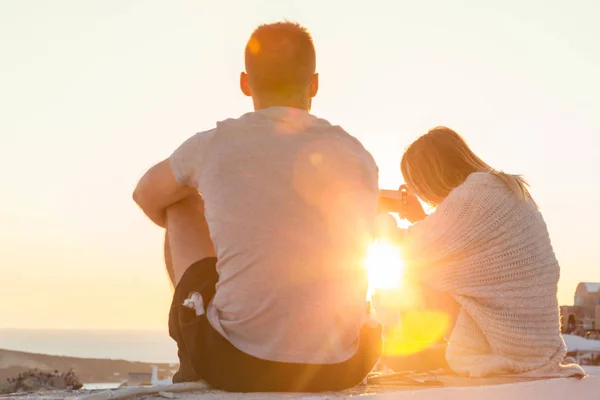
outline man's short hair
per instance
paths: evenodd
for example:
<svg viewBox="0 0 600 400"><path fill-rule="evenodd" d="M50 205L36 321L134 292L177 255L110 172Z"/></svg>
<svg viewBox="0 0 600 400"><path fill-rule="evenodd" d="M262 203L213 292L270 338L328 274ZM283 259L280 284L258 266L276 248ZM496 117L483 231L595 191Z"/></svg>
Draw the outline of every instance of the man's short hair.
<svg viewBox="0 0 600 400"><path fill-rule="evenodd" d="M255 92L260 94L287 95L307 88L316 69L316 54L311 35L305 28L296 23L286 21L259 26L252 34L246 46L245 53L245 66L250 85Z"/></svg>

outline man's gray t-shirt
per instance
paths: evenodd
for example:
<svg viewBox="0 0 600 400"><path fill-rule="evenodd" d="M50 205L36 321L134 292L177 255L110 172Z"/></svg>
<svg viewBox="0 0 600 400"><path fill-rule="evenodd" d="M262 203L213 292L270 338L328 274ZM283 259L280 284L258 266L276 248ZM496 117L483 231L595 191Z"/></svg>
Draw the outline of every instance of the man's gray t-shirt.
<svg viewBox="0 0 600 400"><path fill-rule="evenodd" d="M282 362L311 363L337 363L349 358L357 351L359 332L366 318L367 275L363 263L368 244L373 239L378 203L378 170L372 157L357 140L342 129L299 109L274 107L220 122L215 129L195 134L173 153L169 163L178 182L197 188L204 200L206 217L218 259L217 266L219 277L215 295L208 307L207 316L212 326L240 350L258 358Z"/></svg>

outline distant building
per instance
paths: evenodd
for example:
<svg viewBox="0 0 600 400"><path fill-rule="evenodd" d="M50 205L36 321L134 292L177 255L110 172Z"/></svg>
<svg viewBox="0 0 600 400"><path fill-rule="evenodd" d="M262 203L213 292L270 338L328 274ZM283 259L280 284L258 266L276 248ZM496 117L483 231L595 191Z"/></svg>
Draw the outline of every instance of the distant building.
<svg viewBox="0 0 600 400"><path fill-rule="evenodd" d="M153 365L151 373L143 372L130 372L126 381L122 382L119 387L132 386L144 386L162 384L172 384L172 378L164 376L165 372L171 372L171 377L174 371L168 371L164 369L159 369L157 365Z"/></svg>
<svg viewBox="0 0 600 400"><path fill-rule="evenodd" d="M590 307L600 305L600 283L580 282L577 287L575 293L574 304L575 306Z"/></svg>
<svg viewBox="0 0 600 400"><path fill-rule="evenodd" d="M575 293L573 306L561 306L561 315L563 332L570 333L575 333L584 336L590 331L600 330L600 283L582 282L577 285Z"/></svg>

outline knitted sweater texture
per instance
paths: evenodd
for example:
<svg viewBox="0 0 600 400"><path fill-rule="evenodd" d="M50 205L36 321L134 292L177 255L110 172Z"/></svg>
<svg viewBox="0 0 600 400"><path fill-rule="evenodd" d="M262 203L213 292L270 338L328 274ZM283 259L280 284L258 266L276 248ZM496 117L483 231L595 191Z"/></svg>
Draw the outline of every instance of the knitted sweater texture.
<svg viewBox="0 0 600 400"><path fill-rule="evenodd" d="M451 368L460 375L479 377L494 375L561 376L585 375L578 365L561 365L567 349L561 335L557 287L560 271L542 215L532 202L520 200L501 179L489 173L474 173L461 185L452 191L432 215L410 227L405 255L409 271L413 271L422 284L436 290L448 293L460 304L461 308L449 340L446 357Z"/></svg>

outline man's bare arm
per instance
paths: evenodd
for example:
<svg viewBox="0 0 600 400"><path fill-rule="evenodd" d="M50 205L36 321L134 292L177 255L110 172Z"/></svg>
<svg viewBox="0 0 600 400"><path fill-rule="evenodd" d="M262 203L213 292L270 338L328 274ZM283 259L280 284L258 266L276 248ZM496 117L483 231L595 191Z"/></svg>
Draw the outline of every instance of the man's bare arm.
<svg viewBox="0 0 600 400"><path fill-rule="evenodd" d="M168 159L157 164L148 170L140 180L135 189L133 195L133 199L147 216L158 226L165 227L166 217L165 212L168 207L192 194L197 193L196 189L179 183L175 178Z"/></svg>

